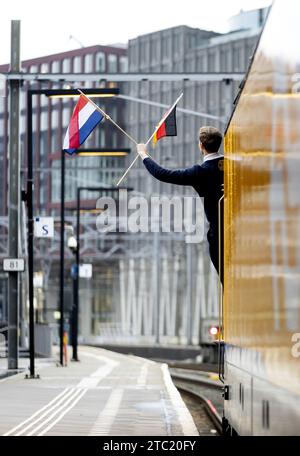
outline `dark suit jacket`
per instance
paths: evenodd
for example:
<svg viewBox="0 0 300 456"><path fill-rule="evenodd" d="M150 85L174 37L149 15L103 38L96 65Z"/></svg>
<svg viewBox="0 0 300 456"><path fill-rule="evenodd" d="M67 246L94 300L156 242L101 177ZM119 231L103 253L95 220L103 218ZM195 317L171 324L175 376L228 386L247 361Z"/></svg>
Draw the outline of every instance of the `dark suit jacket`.
<svg viewBox="0 0 300 456"><path fill-rule="evenodd" d="M204 197L204 208L205 214L210 226L209 230L207 234L208 242L215 244L218 242L218 202L222 195L222 185L224 180L223 167L223 157L205 161L202 165L195 165L189 168L174 170L163 168L150 158L143 159L143 162L148 171L156 178L163 182L181 185L188 185L193 187L199 195L200 197Z"/></svg>

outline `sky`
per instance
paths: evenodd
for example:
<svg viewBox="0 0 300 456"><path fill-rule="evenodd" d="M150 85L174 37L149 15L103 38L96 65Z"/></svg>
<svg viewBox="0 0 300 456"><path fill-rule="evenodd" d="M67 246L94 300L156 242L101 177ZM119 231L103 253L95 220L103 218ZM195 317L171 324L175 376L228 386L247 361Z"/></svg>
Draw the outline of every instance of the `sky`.
<svg viewBox="0 0 300 456"><path fill-rule="evenodd" d="M271 0L138 0L88 0L77 2L73 0L52 0L45 2L38 0L7 0L1 11L0 28L1 45L0 50L0 64L8 63L10 58L10 20L21 20L21 59L24 60L70 50L83 46L102 44L126 43L131 39L143 34L175 26L182 25L221 32L227 32L227 19L238 13L241 9L248 10L270 5Z"/></svg>

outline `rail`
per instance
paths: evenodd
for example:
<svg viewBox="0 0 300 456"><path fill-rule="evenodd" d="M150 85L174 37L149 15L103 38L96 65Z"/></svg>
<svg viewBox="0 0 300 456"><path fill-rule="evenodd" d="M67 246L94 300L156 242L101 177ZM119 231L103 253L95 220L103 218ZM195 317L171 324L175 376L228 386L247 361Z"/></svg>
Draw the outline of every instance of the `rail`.
<svg viewBox="0 0 300 456"><path fill-rule="evenodd" d="M216 381L217 374L215 373L204 371L190 371L184 373L185 369L170 368L170 372L173 382L177 388L190 394L196 398L196 400L200 401L205 410L206 413L213 423L218 433L222 436L222 419L213 402L201 391L201 387L219 390L220 396L224 386Z"/></svg>

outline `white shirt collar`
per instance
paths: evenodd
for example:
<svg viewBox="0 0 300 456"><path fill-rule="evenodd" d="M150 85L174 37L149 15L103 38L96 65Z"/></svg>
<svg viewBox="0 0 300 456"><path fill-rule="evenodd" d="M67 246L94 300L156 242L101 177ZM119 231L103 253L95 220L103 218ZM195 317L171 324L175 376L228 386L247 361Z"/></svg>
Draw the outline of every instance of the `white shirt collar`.
<svg viewBox="0 0 300 456"><path fill-rule="evenodd" d="M217 152L216 153L212 153L208 154L203 157L203 163L207 161L213 160L219 158L223 157L223 155Z"/></svg>

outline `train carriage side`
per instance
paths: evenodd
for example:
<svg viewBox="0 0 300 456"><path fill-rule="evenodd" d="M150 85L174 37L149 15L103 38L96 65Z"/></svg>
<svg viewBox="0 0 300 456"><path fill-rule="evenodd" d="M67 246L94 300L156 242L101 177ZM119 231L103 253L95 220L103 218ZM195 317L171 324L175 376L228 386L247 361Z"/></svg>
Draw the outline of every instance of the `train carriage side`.
<svg viewBox="0 0 300 456"><path fill-rule="evenodd" d="M224 414L230 425L241 435L300 435L300 194L300 54L299 50L300 34L300 3L287 1L276 1L273 5L256 51L248 77L229 125L225 138L225 158L224 243L225 248L224 265L225 278L224 297L225 384L229 386L227 399L224 403Z"/></svg>

